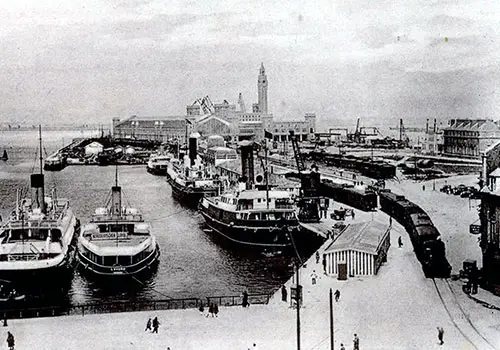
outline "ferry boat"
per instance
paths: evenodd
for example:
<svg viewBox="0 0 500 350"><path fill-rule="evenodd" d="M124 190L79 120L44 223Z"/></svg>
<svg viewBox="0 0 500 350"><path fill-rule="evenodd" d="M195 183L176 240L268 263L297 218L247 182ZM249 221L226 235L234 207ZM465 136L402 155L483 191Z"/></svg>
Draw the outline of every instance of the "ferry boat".
<svg viewBox="0 0 500 350"><path fill-rule="evenodd" d="M63 157L60 153L56 153L47 157L45 160L44 166L44 170L49 171L59 171L65 168L66 164L66 160L64 156Z"/></svg>
<svg viewBox="0 0 500 350"><path fill-rule="evenodd" d="M147 163L147 171L152 174L155 175L163 176L167 175L167 168L169 163L173 156L172 154L152 154L149 159Z"/></svg>
<svg viewBox="0 0 500 350"><path fill-rule="evenodd" d="M74 256L74 236L79 227L79 223L67 199L59 198L54 188L50 196L45 196L44 177L41 167L42 157L40 152L40 174L31 174L31 198L21 198L21 191L17 191L16 207L9 217L0 227L0 277L9 280L23 280L31 283L31 277L45 276L49 272L69 272ZM41 149L41 135L40 137L40 151ZM52 283L51 279L46 282Z"/></svg>
<svg viewBox="0 0 500 350"><path fill-rule="evenodd" d="M226 193L216 197L203 198L200 203L199 209L207 224L213 231L235 243L250 247L274 250L287 250L299 242L294 242L301 235L299 223L295 211L294 203L289 192L278 190L245 189L234 193Z"/></svg>
<svg viewBox="0 0 500 350"><path fill-rule="evenodd" d="M185 203L191 208L196 209L200 201L203 197L217 196L223 191L224 183L219 175L215 174L209 166L201 160L197 153L197 144L196 137L191 137L190 142L189 155L182 156L181 159L171 159L167 167L167 181L170 185L172 189L172 196L181 202Z"/></svg>
<svg viewBox="0 0 500 350"><path fill-rule="evenodd" d="M78 238L78 258L80 266L86 271L102 276L133 276L143 272L150 272L156 265L161 254L155 237L151 232L151 225L143 219L142 215L138 209L130 207L122 206L122 196L121 189L116 179L116 184L112 188L106 207L96 209L88 224L84 225Z"/></svg>

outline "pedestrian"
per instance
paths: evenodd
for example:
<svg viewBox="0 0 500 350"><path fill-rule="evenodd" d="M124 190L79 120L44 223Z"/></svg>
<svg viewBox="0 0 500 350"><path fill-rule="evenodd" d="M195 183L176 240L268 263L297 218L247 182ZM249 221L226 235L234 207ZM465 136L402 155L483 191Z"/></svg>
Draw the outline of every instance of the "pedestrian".
<svg viewBox="0 0 500 350"><path fill-rule="evenodd" d="M322 263L325 276L327 274L326 267L327 263L326 258L326 254L323 254L323 258Z"/></svg>
<svg viewBox="0 0 500 350"><path fill-rule="evenodd" d="M316 264L318 264L320 259L320 255L318 251L316 251Z"/></svg>
<svg viewBox="0 0 500 350"><path fill-rule="evenodd" d="M345 348L342 342L341 345L340 350L345 350Z"/></svg>
<svg viewBox="0 0 500 350"><path fill-rule="evenodd" d="M284 284L281 289L282 297L282 301L287 302L287 289Z"/></svg>
<svg viewBox="0 0 500 350"><path fill-rule="evenodd" d="M425 191L425 185L422 185L422 190Z"/></svg>
<svg viewBox="0 0 500 350"><path fill-rule="evenodd" d="M400 249L403 245L402 238L403 237L399 236L398 241L398 246Z"/></svg>
<svg viewBox="0 0 500 350"><path fill-rule="evenodd" d="M247 307L250 305L248 301L248 294L246 290L243 292L242 303L242 307L246 308Z"/></svg>
<svg viewBox="0 0 500 350"><path fill-rule="evenodd" d="M203 301L201 301L199 309L201 315L205 314L204 313L204 308Z"/></svg>
<svg viewBox="0 0 500 350"><path fill-rule="evenodd" d="M353 345L354 343L354 350L359 350L359 338L356 333L355 335L354 333Z"/></svg>
<svg viewBox="0 0 500 350"><path fill-rule="evenodd" d="M390 215L389 220L389 224L392 228L392 218Z"/></svg>
<svg viewBox="0 0 500 350"><path fill-rule="evenodd" d="M444 329L441 327L437 327L438 333L438 339L440 343L439 345L443 345L444 343L443 336L444 338Z"/></svg>
<svg viewBox="0 0 500 350"><path fill-rule="evenodd" d="M215 304L211 303L210 302L208 311L207 316L207 318L210 314L213 318L214 316L214 305Z"/></svg>
<svg viewBox="0 0 500 350"><path fill-rule="evenodd" d="M352 219L355 219L355 212L353 208L352 213Z"/></svg>
<svg viewBox="0 0 500 350"><path fill-rule="evenodd" d="M254 344L249 348L247 349L250 350L257 350L258 349L256 343L252 343Z"/></svg>
<svg viewBox="0 0 500 350"><path fill-rule="evenodd" d="M317 273L316 275L315 271L314 269L311 275L312 284L315 285L316 283L317 277Z"/></svg>
<svg viewBox="0 0 500 350"><path fill-rule="evenodd" d="M151 331L152 330L151 325L152 325L152 321L150 317L147 322L147 324L145 330L145 331L149 331L147 330Z"/></svg>
<svg viewBox="0 0 500 350"><path fill-rule="evenodd" d="M152 333L158 333L158 329L160 324L160 322L159 322L157 317L155 317L152 322L153 329Z"/></svg>
<svg viewBox="0 0 500 350"><path fill-rule="evenodd" d="M338 302L340 297L340 292L338 289L334 292L335 300L337 302Z"/></svg>
<svg viewBox="0 0 500 350"><path fill-rule="evenodd" d="M9 350L14 350L15 344L15 340L13 335L8 330L7 342Z"/></svg>
<svg viewBox="0 0 500 350"><path fill-rule="evenodd" d="M218 305L219 304L215 303L213 309L213 311L215 315L215 317L218 317L218 311L219 313Z"/></svg>

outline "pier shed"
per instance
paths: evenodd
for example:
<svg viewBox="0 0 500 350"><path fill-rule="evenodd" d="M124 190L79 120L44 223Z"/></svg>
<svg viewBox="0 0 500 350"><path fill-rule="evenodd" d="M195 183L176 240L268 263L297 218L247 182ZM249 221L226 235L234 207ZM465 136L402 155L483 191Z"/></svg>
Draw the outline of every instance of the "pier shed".
<svg viewBox="0 0 500 350"><path fill-rule="evenodd" d="M89 144L84 147L85 151L85 155L92 155L102 153L104 148L102 144L98 142L95 141Z"/></svg>
<svg viewBox="0 0 500 350"><path fill-rule="evenodd" d="M326 260L326 273L329 275L337 275L339 279L345 279L349 276L363 276L376 275L380 267L387 259L387 253L390 246L390 226L386 224L376 221L368 221L370 222L355 223L348 225L336 239L325 249L324 256Z"/></svg>

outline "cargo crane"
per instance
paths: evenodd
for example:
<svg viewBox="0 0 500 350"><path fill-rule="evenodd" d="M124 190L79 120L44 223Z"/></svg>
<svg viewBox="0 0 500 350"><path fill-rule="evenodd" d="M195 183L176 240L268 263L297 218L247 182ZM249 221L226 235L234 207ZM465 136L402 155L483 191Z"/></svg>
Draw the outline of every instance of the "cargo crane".
<svg viewBox="0 0 500 350"><path fill-rule="evenodd" d="M301 183L300 194L298 203L299 211L298 217L301 222L320 222L320 197L318 197L318 193L320 186L320 175L316 168L311 171L307 171L294 131L290 130L290 137L297 166L298 173Z"/></svg>
<svg viewBox="0 0 500 350"><path fill-rule="evenodd" d="M193 104L199 104L202 110L203 114L213 114L215 110L213 103L209 97L208 95L202 98L198 98L197 100L195 100Z"/></svg>
<svg viewBox="0 0 500 350"><path fill-rule="evenodd" d="M407 136L403 122L403 119L400 119L399 132L399 140L401 147L406 148L409 146L409 137Z"/></svg>

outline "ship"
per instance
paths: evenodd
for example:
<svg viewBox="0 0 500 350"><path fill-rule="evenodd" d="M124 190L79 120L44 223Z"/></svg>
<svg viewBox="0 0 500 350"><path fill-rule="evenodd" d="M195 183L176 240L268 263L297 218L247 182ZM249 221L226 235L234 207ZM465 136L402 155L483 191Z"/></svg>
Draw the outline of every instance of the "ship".
<svg viewBox="0 0 500 350"><path fill-rule="evenodd" d="M172 195L175 199L191 208L196 209L201 199L205 197L217 196L222 192L225 184L222 178L217 174L215 174L211 167L201 160L197 153L197 135L192 135L189 140L189 155L180 156L179 158L173 158L169 163L167 169L167 181L170 185L172 189Z"/></svg>
<svg viewBox="0 0 500 350"><path fill-rule="evenodd" d="M172 154L164 154L160 153L158 154L152 154L149 159L147 163L147 167L146 167L148 172L154 175L163 176L167 175L167 171L168 165L173 156Z"/></svg>
<svg viewBox="0 0 500 350"><path fill-rule="evenodd" d="M1 158L3 161L7 161L8 159L8 155L6 150L5 149Z"/></svg>
<svg viewBox="0 0 500 350"><path fill-rule="evenodd" d="M199 209L209 229L226 240L239 246L258 250L264 253L275 252L299 254L299 250L308 249L312 246L317 245L318 238L308 234L305 230L301 229L296 213L296 206L289 191L275 190L272 185L268 184L267 171L254 177L253 170L253 143L249 141L242 141L241 148L242 178L240 178L239 189L234 191L229 191L218 196L202 198Z"/></svg>
<svg viewBox="0 0 500 350"><path fill-rule="evenodd" d="M91 217L89 223L84 225L78 238L77 246L79 266L85 271L89 272L96 276L134 276L144 273L152 272L157 265L160 254L160 250L150 224L144 220L142 213L138 209L128 206L122 206L122 191L118 183L117 172L115 184L112 188L105 207L97 208Z"/></svg>
<svg viewBox="0 0 500 350"><path fill-rule="evenodd" d="M65 168L66 166L66 159L63 155L58 152L49 156L45 159L44 166L44 170L49 171L59 171Z"/></svg>
<svg viewBox="0 0 500 350"><path fill-rule="evenodd" d="M79 221L75 216L68 200L57 196L55 187L51 192L50 196L45 196L44 176L42 167L41 140L41 127L40 130L40 173L31 174L31 197L23 196L22 191L18 189L16 197L16 207L5 222L0 226L0 278L12 281L20 281L34 284L33 278L42 278L48 284L61 280L64 273L71 273L75 250L74 237L79 228Z"/></svg>

